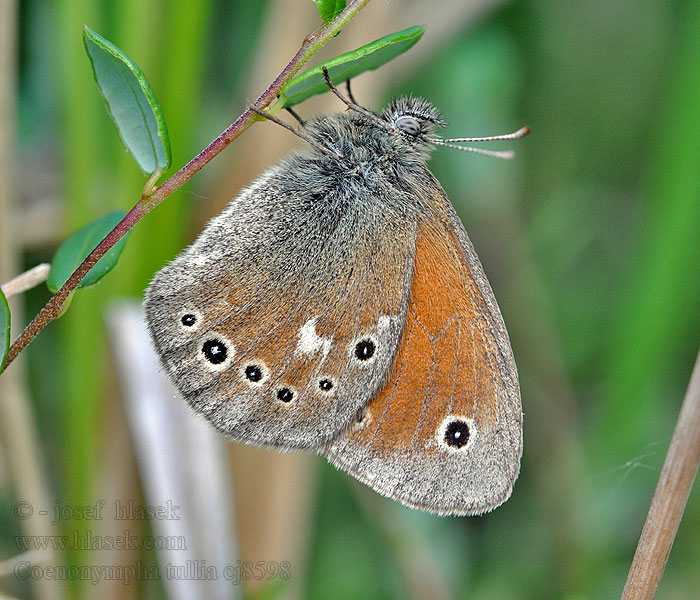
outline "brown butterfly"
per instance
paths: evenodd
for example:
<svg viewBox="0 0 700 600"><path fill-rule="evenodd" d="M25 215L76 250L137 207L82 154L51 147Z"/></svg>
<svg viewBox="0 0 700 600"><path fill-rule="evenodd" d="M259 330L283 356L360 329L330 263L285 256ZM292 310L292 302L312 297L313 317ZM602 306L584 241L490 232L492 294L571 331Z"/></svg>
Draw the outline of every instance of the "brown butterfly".
<svg viewBox="0 0 700 600"><path fill-rule="evenodd" d="M330 88L350 107L346 113L322 115L305 123L299 134L312 144L310 151L294 154L259 177L208 224L196 241L156 275L146 294L145 307L150 332L163 365L189 404L235 441L285 448L317 451L377 491L407 505L440 514L469 515L489 511L508 499L518 473L522 448L522 415L516 367L504 323L483 269L460 220L426 162L436 143L503 157L508 154L454 146L454 142L511 139L525 135L528 130L490 138L443 140L434 136L436 128L446 126L435 107L421 98L398 98L378 116L345 99L329 81Z"/></svg>

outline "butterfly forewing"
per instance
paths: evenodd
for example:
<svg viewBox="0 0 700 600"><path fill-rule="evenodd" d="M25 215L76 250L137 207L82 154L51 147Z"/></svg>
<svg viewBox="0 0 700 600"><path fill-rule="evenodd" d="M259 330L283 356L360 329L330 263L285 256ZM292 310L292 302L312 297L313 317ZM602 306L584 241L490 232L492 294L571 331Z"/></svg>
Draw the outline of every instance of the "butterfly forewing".
<svg viewBox="0 0 700 600"><path fill-rule="evenodd" d="M295 189L286 179L283 194L280 168L269 171L210 222L196 242L156 276L148 291L145 306L152 338L164 364L188 402L222 431L245 442L315 449L347 426L380 387L393 362L403 326L410 287L416 222L405 215L394 215L369 194L360 202L344 203L332 190L313 192L301 184Z"/></svg>

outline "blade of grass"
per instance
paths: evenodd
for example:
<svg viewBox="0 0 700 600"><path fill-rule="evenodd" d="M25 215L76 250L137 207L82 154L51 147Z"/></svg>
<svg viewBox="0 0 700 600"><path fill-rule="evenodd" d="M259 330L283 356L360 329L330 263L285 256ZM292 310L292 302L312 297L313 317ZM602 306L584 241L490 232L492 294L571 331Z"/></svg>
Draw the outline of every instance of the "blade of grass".
<svg viewBox="0 0 700 600"><path fill-rule="evenodd" d="M45 440L37 431L37 419L29 389L26 362L22 361L9 373L0 379L0 422L3 458L4 496L27 502L37 510L51 509L53 494L46 473L42 444ZM0 281L5 281L20 270L25 232L17 228L12 217L17 208L17 195L19 188L16 180L21 163L15 136L17 121L16 95L17 91L19 33L22 29L18 22L20 12L17 1L0 2L0 129ZM5 532L8 526L28 536L55 536L58 532L50 525L51 518L45 519L37 515L32 519L16 520L3 514L0 522ZM40 576L28 582L25 593L33 598L66 599L65 582ZM2 574L10 574L18 559L29 560L43 559L50 565L60 564L62 558L58 552L49 547L38 553L19 554L16 545L14 551L9 547L2 555L15 554L13 562L3 561ZM16 322L24 322L23 303L18 299L12 302L12 315ZM2 588L13 587L6 577L2 583ZM6 541L10 536L6 533L2 536Z"/></svg>
<svg viewBox="0 0 700 600"><path fill-rule="evenodd" d="M151 23L149 3L133 2L134 8L143 20L143 24L132 26L132 11L120 12L120 31L124 31L124 39L120 38L120 46L138 49L137 57L143 56L149 63L142 68L157 75L153 82L157 86L159 99L166 115L173 140L173 157L175 164L180 164L195 153L201 137L197 115L201 97L205 89L206 63L206 52L211 50L212 25L209 18L213 3L203 0L179 0L168 3L168 10L158 18L164 24L158 37L149 35ZM129 250L122 259L123 273L119 273L119 288L126 294L140 296L154 272L168 260L184 245L192 199L189 194L175 194L168 200L168 210L154 212L133 231L129 244ZM124 157L119 162L118 197L128 198L143 185L141 175ZM153 243L154 239L158 240L157 249Z"/></svg>
<svg viewBox="0 0 700 600"><path fill-rule="evenodd" d="M700 229L700 175L696 166L700 163L700 146L694 136L685 134L700 129L700 42L695 25L700 19L700 4L690 2L684 30L678 37L677 49L672 55L670 79L664 104L665 110L658 119L657 141L653 146L646 186L649 209L636 264L631 265L632 276L619 297L615 327L610 336L608 349L609 381L605 402L601 409L593 447L605 452L604 462L616 464L635 454L643 444L659 436L659 423L669 426L667 406L652 403L654 398L663 398L665 384L678 368L678 357L688 330L697 331L700 320L697 304L700 293L700 244L698 236Z"/></svg>
<svg viewBox="0 0 700 600"><path fill-rule="evenodd" d="M58 53L59 71L57 94L61 109L62 187L60 191L64 207L64 228L68 234L103 212L101 189L102 164L107 158L108 133L106 127L114 128L108 118L104 116L103 100L94 92L95 84L86 60L80 32L85 21L100 24L98 3L93 0L83 3L57 3L55 10L57 21L55 45ZM96 459L97 424L103 396L101 392L101 355L104 347L99 332L102 327L100 316L105 297L109 294L111 283L107 281L91 292L89 297L77 298L59 323L61 378L55 397L64 418L55 424L60 432L61 453L60 502L72 505L90 505ZM84 559L80 551L71 551L61 558L69 565L80 565ZM78 598L86 588L85 582L74 580L67 584L71 594ZM80 522L63 523L65 534L71 528L82 534L87 526Z"/></svg>
<svg viewBox="0 0 700 600"><path fill-rule="evenodd" d="M2 289L0 289L0 370L3 367L9 346L10 340L10 328L11 318L10 309Z"/></svg>

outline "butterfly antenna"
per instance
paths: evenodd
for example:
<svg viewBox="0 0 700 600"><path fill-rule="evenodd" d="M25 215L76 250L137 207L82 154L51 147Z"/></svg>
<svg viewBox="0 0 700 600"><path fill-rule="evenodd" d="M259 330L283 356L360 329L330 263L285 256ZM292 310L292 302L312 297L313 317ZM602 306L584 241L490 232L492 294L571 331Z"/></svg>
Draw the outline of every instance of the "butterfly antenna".
<svg viewBox="0 0 700 600"><path fill-rule="evenodd" d="M295 128L293 127L269 113L253 106L252 110L261 116L285 128L308 143L313 147L335 159L342 160L344 159L343 154L338 151L335 151L318 142L302 129Z"/></svg>
<svg viewBox="0 0 700 600"><path fill-rule="evenodd" d="M524 127L512 133L493 136L481 137L473 137L455 138L443 139L444 142L482 142L489 141L510 140L523 138L531 132L530 127Z"/></svg>
<svg viewBox="0 0 700 600"><path fill-rule="evenodd" d="M322 69L325 80L330 89L348 108L360 113L379 124L388 131L392 132L395 130L389 124L378 116L345 97L331 81L327 68L324 66Z"/></svg>
<svg viewBox="0 0 700 600"><path fill-rule="evenodd" d="M460 146L453 144L444 142L443 140L432 139L429 141L441 146L488 156L504 159L511 159L516 155L512 150L500 151L491 151L473 147L465 146Z"/></svg>
<svg viewBox="0 0 700 600"><path fill-rule="evenodd" d="M433 138L429 138L429 141L437 145L494 157L504 159L512 159L515 155L512 150L502 151L492 151L466 146L459 146L454 143L471 142L480 142L510 140L519 139L527 135L531 131L529 127L524 127L512 133L493 136L481 137L447 138L449 139Z"/></svg>

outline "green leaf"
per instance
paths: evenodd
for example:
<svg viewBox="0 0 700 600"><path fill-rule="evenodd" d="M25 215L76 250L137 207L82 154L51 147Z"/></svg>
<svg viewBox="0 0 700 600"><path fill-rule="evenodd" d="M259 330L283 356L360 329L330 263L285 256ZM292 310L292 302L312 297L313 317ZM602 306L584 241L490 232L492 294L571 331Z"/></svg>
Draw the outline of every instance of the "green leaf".
<svg viewBox="0 0 700 600"><path fill-rule="evenodd" d="M329 60L298 75L289 81L281 90L279 99L274 108L285 108L295 105L312 96L328 91L328 87L323 76L322 67L326 67L333 83L337 85L358 75L363 72L376 69L412 47L424 33L425 28L421 26L415 26L405 30L385 36L355 50L346 53Z"/></svg>
<svg viewBox="0 0 700 600"><path fill-rule="evenodd" d="M172 158L169 138L163 112L148 81L139 67L117 47L88 27L83 26L83 39L86 51L91 62L95 79L107 105L108 111L114 122L124 144L131 153L144 173L151 174L157 170L163 172L169 168Z"/></svg>
<svg viewBox="0 0 700 600"><path fill-rule="evenodd" d="M56 253L52 262L47 283L48 288L53 292L57 292L87 256L102 240L123 218L127 214L123 211L116 210L84 227L69 237L60 247ZM120 240L97 262L83 279L78 286L82 288L93 285L115 267L122 252L129 234L129 232Z"/></svg>
<svg viewBox="0 0 700 600"><path fill-rule="evenodd" d="M345 8L346 4L346 0L314 0L317 6L320 16L326 24L336 18Z"/></svg>
<svg viewBox="0 0 700 600"><path fill-rule="evenodd" d="M3 369L10 344L10 309L4 294L0 288L0 372Z"/></svg>

